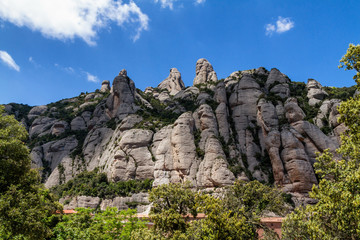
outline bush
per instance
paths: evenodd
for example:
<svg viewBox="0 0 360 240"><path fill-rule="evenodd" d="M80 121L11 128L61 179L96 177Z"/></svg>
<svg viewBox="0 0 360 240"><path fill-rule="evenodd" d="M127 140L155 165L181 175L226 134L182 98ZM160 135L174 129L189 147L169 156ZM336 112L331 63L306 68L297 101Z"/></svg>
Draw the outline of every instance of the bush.
<svg viewBox="0 0 360 240"><path fill-rule="evenodd" d="M133 180L114 182L109 182L105 173L100 173L96 168L94 171L88 172L87 171L83 172L78 175L73 179L64 184L59 185L52 188L51 191L58 196L58 198L69 196L76 196L83 195L95 197L99 197L105 199L109 199L113 198L117 196L128 196L132 194L147 191L152 188L152 180L148 179L142 181L138 180Z"/></svg>

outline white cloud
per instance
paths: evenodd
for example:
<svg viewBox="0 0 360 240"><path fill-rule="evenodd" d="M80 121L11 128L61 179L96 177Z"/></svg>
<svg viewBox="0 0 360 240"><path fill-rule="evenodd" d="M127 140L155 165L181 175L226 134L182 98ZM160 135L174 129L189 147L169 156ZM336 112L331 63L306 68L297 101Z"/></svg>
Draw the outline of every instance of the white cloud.
<svg viewBox="0 0 360 240"><path fill-rule="evenodd" d="M172 10L173 8L173 3L177 1L178 0L154 0L156 4L157 3L159 2L161 3L161 7L163 8L170 7L168 8Z"/></svg>
<svg viewBox="0 0 360 240"><path fill-rule="evenodd" d="M196 0L195 2L196 4L200 4L205 3L206 0Z"/></svg>
<svg viewBox="0 0 360 240"><path fill-rule="evenodd" d="M132 0L128 3L124 3L120 0L50 0L0 0L0 19L10 22L20 27L26 26L34 31L39 31L46 37L64 40L78 38L83 39L88 45L96 45L95 39L99 30L108 26L110 22L114 22L119 26L131 25L136 31L132 37L135 42L138 39L142 31L148 29L149 18L141 10Z"/></svg>
<svg viewBox="0 0 360 240"><path fill-rule="evenodd" d="M294 22L289 18L284 18L280 16L279 15L278 19L275 24L267 24L265 27L266 31L266 35L267 35L271 36L272 34L276 32L276 33L280 34L288 31L294 27Z"/></svg>
<svg viewBox="0 0 360 240"><path fill-rule="evenodd" d="M267 24L266 27L266 35L271 35L274 31L275 33L276 29L275 25L271 24Z"/></svg>
<svg viewBox="0 0 360 240"><path fill-rule="evenodd" d="M277 33L282 33L288 31L294 27L294 22L289 19L291 18L283 18L279 16L279 17L276 23L277 27Z"/></svg>
<svg viewBox="0 0 360 240"><path fill-rule="evenodd" d="M87 80L90 82L98 83L99 81L98 77L91 74L87 72L85 72L87 76Z"/></svg>
<svg viewBox="0 0 360 240"><path fill-rule="evenodd" d="M6 51L1 51L0 49L0 58L4 64L13 69L19 72L20 70L20 68L13 59Z"/></svg>
<svg viewBox="0 0 360 240"><path fill-rule="evenodd" d="M154 0L155 3L159 3L160 2L162 8L167 8L167 7L171 10L173 10L174 6L174 3L178 1L179 0ZM194 0L195 5L205 3L206 0Z"/></svg>

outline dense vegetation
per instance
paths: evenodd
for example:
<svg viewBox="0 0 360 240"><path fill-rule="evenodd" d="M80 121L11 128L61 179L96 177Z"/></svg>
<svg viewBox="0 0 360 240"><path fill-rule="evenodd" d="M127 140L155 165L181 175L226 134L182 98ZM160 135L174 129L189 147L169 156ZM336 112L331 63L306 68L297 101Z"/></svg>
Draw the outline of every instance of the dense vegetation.
<svg viewBox="0 0 360 240"><path fill-rule="evenodd" d="M60 211L61 207L59 203L55 202L54 197L40 183L40 178L38 172L30 168L31 161L30 160L29 151L24 142L27 138L27 133L24 127L16 121L13 115L4 115L4 107L0 105L0 239L44 239L52 235L52 229L58 221L58 217L53 215L56 211Z"/></svg>
<svg viewBox="0 0 360 240"><path fill-rule="evenodd" d="M70 239L75 240L103 240L116 239L131 240L132 231L145 228L145 223L138 219L135 215L137 211L129 209L125 211L119 211L115 208L109 208L102 212L98 212L93 215L93 210L91 209L77 208L77 213L69 216L63 216L62 220L54 229L54 235L53 239L64 240Z"/></svg>
<svg viewBox="0 0 360 240"><path fill-rule="evenodd" d="M99 197L103 199L111 199L118 196L128 196L132 194L141 192L145 192L151 189L152 185L152 180L147 179L142 181L138 180L130 180L126 181L112 182L108 181L107 177L105 173L100 173L97 169L89 172L86 171L81 173L75 177L64 184L58 185L50 190L59 198L67 196L78 196L82 195L95 197Z"/></svg>
<svg viewBox="0 0 360 240"><path fill-rule="evenodd" d="M149 200L153 203L150 218L154 225L153 229L141 229L134 232L133 239L235 239L257 239L257 229L262 228L274 239L278 239L277 235L272 232L260 223L260 218L265 212L270 211L283 216L289 209L284 200L280 191L263 185L257 181L253 181L248 183L239 181L232 186L225 189L215 197L206 193L192 191L190 183L162 185L153 189L150 193ZM206 218L195 221L187 221L192 216L196 217L198 213L206 213Z"/></svg>

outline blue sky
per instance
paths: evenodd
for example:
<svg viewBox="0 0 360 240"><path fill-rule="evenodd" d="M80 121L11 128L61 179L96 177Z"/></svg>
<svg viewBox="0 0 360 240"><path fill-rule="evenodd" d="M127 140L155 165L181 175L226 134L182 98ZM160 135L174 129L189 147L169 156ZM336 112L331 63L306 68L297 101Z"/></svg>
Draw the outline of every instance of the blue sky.
<svg viewBox="0 0 360 240"><path fill-rule="evenodd" d="M275 67L295 81L306 82L308 78L314 78L326 86L349 86L354 84L352 77L355 73L337 69L339 60L345 53L349 43L360 44L359 15L360 1L351 1L329 0L325 1L297 0L286 1L264 0L145 0L122 1L104 0L0 0L0 104L14 102L32 105L40 105L79 95L82 92L91 92L100 87L102 80L113 80L120 70L125 68L137 87L143 90L148 86L155 87L168 76L170 68L175 67L179 70L186 86L191 86L195 75L195 64L198 58L207 58L217 73L219 79L227 77L234 71L256 68L262 66L268 69Z"/></svg>

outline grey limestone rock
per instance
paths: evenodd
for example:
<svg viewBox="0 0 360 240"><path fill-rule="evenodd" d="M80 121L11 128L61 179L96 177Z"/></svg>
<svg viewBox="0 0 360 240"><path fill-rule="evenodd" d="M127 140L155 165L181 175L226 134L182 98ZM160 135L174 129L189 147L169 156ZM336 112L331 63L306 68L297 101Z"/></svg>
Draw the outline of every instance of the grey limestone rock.
<svg viewBox="0 0 360 240"><path fill-rule="evenodd" d="M78 197L74 197L70 202L70 203L65 206L64 205L64 209L68 209L83 208L97 208L100 204L100 199L99 197L81 196L76 196Z"/></svg>
<svg viewBox="0 0 360 240"><path fill-rule="evenodd" d="M101 87L100 92L104 92L102 93L109 91L110 91L110 82L108 80L104 80L102 83Z"/></svg>
<svg viewBox="0 0 360 240"><path fill-rule="evenodd" d="M209 82L215 82L218 80L217 77L216 73L213 68L212 66L206 59L202 58L198 60L196 64L196 77L194 78L193 85L202 84Z"/></svg>
<svg viewBox="0 0 360 240"><path fill-rule="evenodd" d="M170 95L174 95L178 93L180 91L185 88L185 86L181 78L181 74L180 73L176 68L172 68L171 67L169 76L158 85L158 88L161 89L166 89L168 90Z"/></svg>
<svg viewBox="0 0 360 240"><path fill-rule="evenodd" d="M29 129L29 134L30 138L33 138L35 136L41 136L52 133L51 132L51 128L52 126L57 120L53 118L45 117L39 117L35 119Z"/></svg>
<svg viewBox="0 0 360 240"><path fill-rule="evenodd" d="M192 100L196 99L196 98L199 93L200 92L198 88L194 87L189 87L185 89L184 89L176 94L174 97L175 99L179 99Z"/></svg>
<svg viewBox="0 0 360 240"><path fill-rule="evenodd" d="M135 85L133 81L128 77L125 69L124 68L114 80L112 87L112 91L106 102L107 113L111 117L109 118L118 117L122 118L128 114L135 112Z"/></svg>
<svg viewBox="0 0 360 240"><path fill-rule="evenodd" d="M42 106L37 106L32 108L28 114L28 118L31 119L35 118L35 117L39 116L44 113L48 110L48 107L44 105L40 105Z"/></svg>
<svg viewBox="0 0 360 240"><path fill-rule="evenodd" d="M51 128L50 131L52 135L58 136L65 132L65 131L69 129L69 124L65 121L58 121L54 123Z"/></svg>
<svg viewBox="0 0 360 240"><path fill-rule="evenodd" d="M71 124L71 130L75 131L82 130L86 130L87 128L86 122L85 121L83 117L79 116L77 117L72 120L70 126Z"/></svg>
<svg viewBox="0 0 360 240"><path fill-rule="evenodd" d="M233 174L228 168L225 155L222 149L222 147L218 140L213 136L208 138L207 137L205 148L205 155L203 161L200 163L198 172L197 173L197 183L198 187L219 187L223 186L230 185L236 180Z"/></svg>
<svg viewBox="0 0 360 240"><path fill-rule="evenodd" d="M316 104L321 102L328 94L322 89L322 85L317 81L313 79L308 79L307 85L306 85L308 92L307 96L309 99L309 105L311 106L315 106Z"/></svg>
<svg viewBox="0 0 360 240"><path fill-rule="evenodd" d="M282 84L287 83L289 83L289 81L285 74L281 73L278 69L274 68L272 68L269 74L265 85L266 89L271 90L274 85L274 83L276 87L276 83Z"/></svg>

